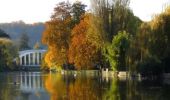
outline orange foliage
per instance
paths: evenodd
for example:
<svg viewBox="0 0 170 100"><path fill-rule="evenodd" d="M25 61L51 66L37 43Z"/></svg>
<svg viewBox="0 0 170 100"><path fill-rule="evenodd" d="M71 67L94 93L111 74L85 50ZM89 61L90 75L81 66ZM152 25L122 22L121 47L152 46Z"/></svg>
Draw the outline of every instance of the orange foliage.
<svg viewBox="0 0 170 100"><path fill-rule="evenodd" d="M74 64L75 65L77 69L89 69L93 68L93 67L96 62L95 63L96 58L95 58L97 55L96 49L97 49L95 45L92 44L92 42L88 41L87 32L90 26L90 14L86 14L82 20L81 20L79 24L74 27L72 31L72 36L71 43L70 45L68 59L69 57L69 62Z"/></svg>
<svg viewBox="0 0 170 100"><path fill-rule="evenodd" d="M52 20L46 23L46 28L43 34L42 39L42 43L48 46L48 51L46 55L45 56L45 61L50 68L53 65L57 65L61 66L63 64L67 61L67 57L66 57L69 45L70 35L70 26L69 26L71 22L71 21L70 17L63 20L60 19Z"/></svg>
<svg viewBox="0 0 170 100"><path fill-rule="evenodd" d="M45 76L45 87L49 93L50 95L51 100L68 100L66 99L73 100L97 100L102 98L102 95L98 95L103 91L99 90L101 89L99 84L96 84L96 80L95 80L91 77L87 77L89 78L79 75L81 76L76 77L76 79L72 76L74 75L68 75L62 76L62 75L58 73L56 74L48 74L48 76Z"/></svg>
<svg viewBox="0 0 170 100"><path fill-rule="evenodd" d="M91 78L87 77L89 78L82 77L78 77L75 82L74 84L69 84L69 94L68 92L69 96L68 94L70 100L97 100L101 99L102 97L102 95L99 95L102 91L98 90L100 89L99 86L100 85L95 84L95 81ZM99 97L101 96L101 98Z"/></svg>
<svg viewBox="0 0 170 100"><path fill-rule="evenodd" d="M42 39L42 43L48 46L48 51L44 58L45 58L45 63L47 63L48 67L55 66L60 66L66 63L71 63L75 65L77 69L90 69L94 67L96 63L96 62L99 58L98 57L98 48L93 40L96 41L98 37L95 32L92 32L93 28L90 32L91 34L89 35L88 33L91 26L91 19L92 15L90 14L85 14L82 18L79 24L75 25L75 26L72 30L71 25L71 18L70 16L64 19L58 19L60 18L53 19L50 21L46 23L46 28L43 34ZM94 36L92 35L95 34Z"/></svg>
<svg viewBox="0 0 170 100"><path fill-rule="evenodd" d="M51 98L51 100L63 100L63 96L66 91L66 87L63 81L62 80L62 76L58 74L47 74L49 75L45 77L45 87L50 94Z"/></svg>

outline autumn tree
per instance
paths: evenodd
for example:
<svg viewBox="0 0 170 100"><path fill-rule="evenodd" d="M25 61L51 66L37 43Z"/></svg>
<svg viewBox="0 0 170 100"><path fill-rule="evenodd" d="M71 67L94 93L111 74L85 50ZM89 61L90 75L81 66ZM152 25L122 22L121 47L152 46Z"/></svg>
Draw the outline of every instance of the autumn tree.
<svg viewBox="0 0 170 100"><path fill-rule="evenodd" d="M36 42L33 48L36 49L40 49L41 48L41 44L38 42Z"/></svg>
<svg viewBox="0 0 170 100"><path fill-rule="evenodd" d="M80 23L73 28L72 32L72 36L71 43L69 51L69 62L74 64L75 65L77 69L90 69L94 68L94 66L99 60L98 55L99 57L99 51L97 46L94 42L95 40L95 38L93 42L90 38L94 37L92 36L94 35L89 35L88 31L90 28L90 24L91 26L90 22L91 14L86 14L80 22Z"/></svg>
<svg viewBox="0 0 170 100"><path fill-rule="evenodd" d="M42 42L46 45L48 46L48 51L46 54L45 59L44 57L46 64L47 62L48 66L60 66L64 64L68 63L68 50L70 45L71 31L75 24L78 24L80 20L80 16L85 13L85 5L80 2L76 2L72 5L68 2L59 2L55 8L54 7L54 12L51 17L51 20L46 23L46 28L43 34Z"/></svg>
<svg viewBox="0 0 170 100"><path fill-rule="evenodd" d="M54 13L52 14L51 19L50 21L46 22L46 28L43 34L42 41L44 44L48 46L48 51L45 58L46 59L46 63L51 67L52 63L56 66L60 66L65 63L67 63L67 54L69 46L70 37L71 29L71 18L70 11L71 7L70 3L66 2L60 2L54 9Z"/></svg>

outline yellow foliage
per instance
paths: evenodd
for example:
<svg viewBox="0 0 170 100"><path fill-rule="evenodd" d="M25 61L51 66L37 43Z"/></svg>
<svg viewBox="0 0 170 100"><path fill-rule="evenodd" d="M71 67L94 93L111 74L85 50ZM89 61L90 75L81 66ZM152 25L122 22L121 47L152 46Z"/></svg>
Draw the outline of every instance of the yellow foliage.
<svg viewBox="0 0 170 100"><path fill-rule="evenodd" d="M87 36L89 27L90 27L90 16L91 18L90 14L86 14L88 15L85 15L78 25L75 26L72 31L72 36L71 43L70 45L68 59L69 57L69 62L74 64L77 69L89 69L93 68L95 63L96 63L97 57L97 47L90 41L89 41Z"/></svg>
<svg viewBox="0 0 170 100"><path fill-rule="evenodd" d="M62 75L58 73L56 74L49 74L46 76L45 77L45 87L49 93L50 95L51 100L61 100L65 99L74 100L83 100L81 99L90 100L97 100L99 99L98 95L103 91L98 90L100 89L99 84L94 84L96 83L94 79L92 78L88 78L81 76L80 76L75 79L74 78L74 77L70 75L62 76Z"/></svg>
<svg viewBox="0 0 170 100"><path fill-rule="evenodd" d="M48 50L46 55L45 58L45 62L47 63L48 67L57 66L57 67L62 65L63 64L67 62L67 55L66 57L68 49L68 48L70 37L70 28L71 18L69 17L64 20L58 19L52 20L46 23L46 28L44 32L43 33L42 39L42 43L48 46Z"/></svg>

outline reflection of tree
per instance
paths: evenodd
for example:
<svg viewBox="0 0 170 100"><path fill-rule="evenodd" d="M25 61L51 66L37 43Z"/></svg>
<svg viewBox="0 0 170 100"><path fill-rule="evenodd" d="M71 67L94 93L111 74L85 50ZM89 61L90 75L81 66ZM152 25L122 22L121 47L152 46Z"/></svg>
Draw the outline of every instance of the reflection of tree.
<svg viewBox="0 0 170 100"><path fill-rule="evenodd" d="M115 78L110 79L107 81L100 80L99 77L91 77L83 75L77 75L75 78L74 76L70 74L66 75L56 74L48 74L48 76L45 76L44 82L45 80L45 86L47 90L50 94L51 96L51 100L168 100L169 98L169 93L170 87L161 87L160 84L151 83L147 81L148 82L139 82L132 80L123 80L125 81L118 80Z"/></svg>
<svg viewBox="0 0 170 100"><path fill-rule="evenodd" d="M102 95L100 95L102 91L101 92L99 84L97 84L97 81L90 77L86 77L80 76L79 78L78 76L74 84L69 85L69 99L72 100L78 100L76 99L83 100L100 100Z"/></svg>
<svg viewBox="0 0 170 100"><path fill-rule="evenodd" d="M116 78L115 78L111 80L111 82L110 86L108 90L104 92L104 94L102 98L102 100L119 100L120 99L119 94L118 86L118 82Z"/></svg>
<svg viewBox="0 0 170 100"><path fill-rule="evenodd" d="M73 75L68 75L63 77L61 74L48 74L47 78L46 76L45 79L45 86L47 90L50 94L51 96L51 100L60 100L64 99L69 98L69 100L100 100L102 96L103 95L100 95L102 91L100 87L100 84L97 84L97 80L91 77L85 77L84 75L80 76L82 75L76 77L75 81L70 81L73 80L74 80L72 76ZM68 82L67 84L65 83Z"/></svg>
<svg viewBox="0 0 170 100"><path fill-rule="evenodd" d="M129 100L169 100L169 94L166 90L165 92L166 89L163 88L161 84L157 81L156 82L152 80L153 81L146 81L138 82L135 80L130 80L126 82L126 88L127 86L126 93L126 99ZM166 87L168 91L169 89L170 91L170 89Z"/></svg>
<svg viewBox="0 0 170 100"><path fill-rule="evenodd" d="M12 75L10 74L3 74L2 76L1 74L0 81L1 79L0 86L0 100L14 100L15 99L18 94L19 96L19 91L16 91L19 89L15 89L18 87L15 85L11 84L11 82L13 79Z"/></svg>
<svg viewBox="0 0 170 100"><path fill-rule="evenodd" d="M62 100L64 95L66 92L66 87L63 81L62 80L62 76L59 74L48 74L47 78L46 76L45 79L45 87L50 94L51 96L51 100Z"/></svg>

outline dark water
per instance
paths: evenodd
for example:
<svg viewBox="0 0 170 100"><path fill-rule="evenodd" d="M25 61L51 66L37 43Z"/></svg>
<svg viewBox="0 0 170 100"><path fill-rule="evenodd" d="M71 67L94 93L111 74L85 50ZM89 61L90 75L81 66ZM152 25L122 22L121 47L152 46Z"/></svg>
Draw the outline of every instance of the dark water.
<svg viewBox="0 0 170 100"><path fill-rule="evenodd" d="M170 85L168 85L168 81L164 82L165 81L143 81L141 82L133 80L134 81L126 80L122 80L115 78L103 78L92 75L78 74L77 76L73 75L75 74L63 75L60 73L47 74L38 72L15 72L11 73L0 73L0 100L170 100Z"/></svg>

